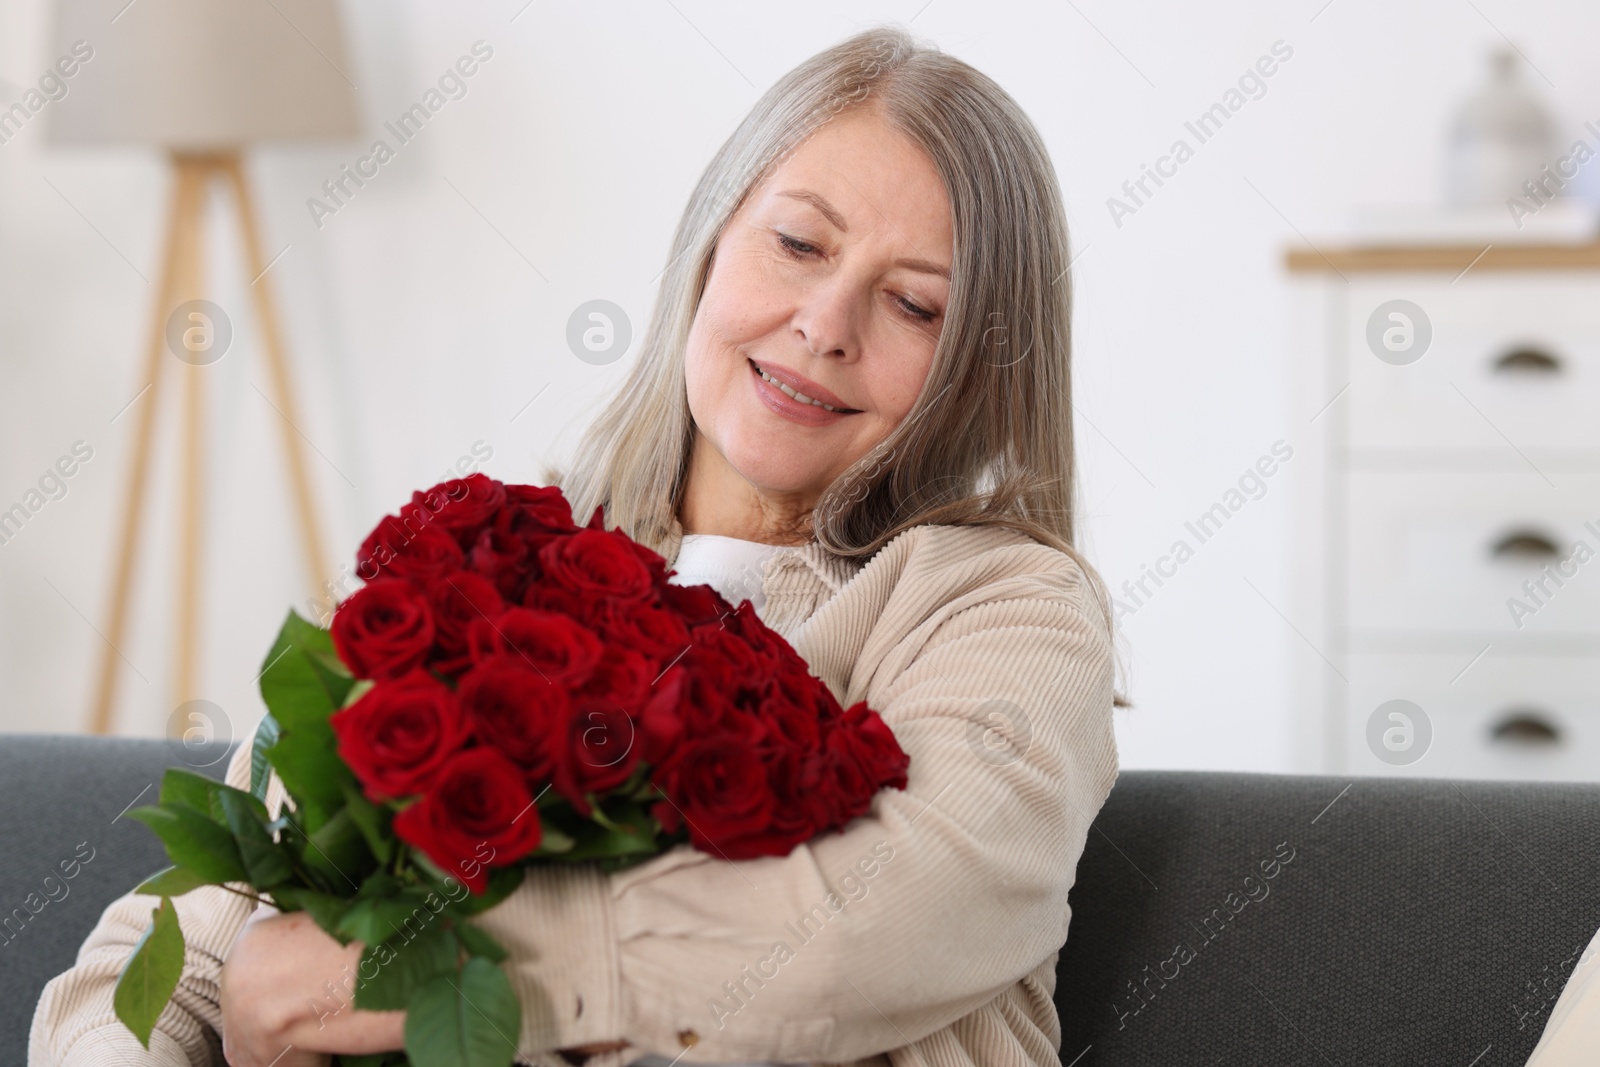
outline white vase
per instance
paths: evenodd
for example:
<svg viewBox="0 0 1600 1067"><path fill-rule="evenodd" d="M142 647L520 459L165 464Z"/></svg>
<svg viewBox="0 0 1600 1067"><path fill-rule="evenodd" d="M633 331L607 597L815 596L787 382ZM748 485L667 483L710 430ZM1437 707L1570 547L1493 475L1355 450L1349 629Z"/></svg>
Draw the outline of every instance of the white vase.
<svg viewBox="0 0 1600 1067"><path fill-rule="evenodd" d="M1542 167L1554 163L1561 152L1555 116L1522 76L1522 62L1511 48L1502 48L1492 53L1492 75L1486 84L1460 107L1450 133L1446 197L1455 205L1502 204L1510 197L1527 197L1524 182L1538 183L1546 177ZM1541 197L1557 189L1550 181Z"/></svg>

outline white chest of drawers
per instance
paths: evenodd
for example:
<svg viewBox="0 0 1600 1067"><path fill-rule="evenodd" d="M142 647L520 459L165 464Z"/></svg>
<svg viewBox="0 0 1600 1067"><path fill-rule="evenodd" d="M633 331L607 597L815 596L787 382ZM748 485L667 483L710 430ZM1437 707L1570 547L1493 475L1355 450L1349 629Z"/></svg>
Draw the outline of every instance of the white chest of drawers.
<svg viewBox="0 0 1600 1067"><path fill-rule="evenodd" d="M1296 631L1296 716L1300 766L1331 773L1600 780L1600 246L1481 246L1290 251L1297 471L1292 602L1285 614Z"/></svg>

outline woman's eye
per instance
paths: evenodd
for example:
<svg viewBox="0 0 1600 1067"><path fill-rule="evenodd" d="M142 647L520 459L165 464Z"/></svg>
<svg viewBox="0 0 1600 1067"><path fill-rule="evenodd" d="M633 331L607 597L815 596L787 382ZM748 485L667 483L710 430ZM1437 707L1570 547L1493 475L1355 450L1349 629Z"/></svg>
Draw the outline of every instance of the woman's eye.
<svg viewBox="0 0 1600 1067"><path fill-rule="evenodd" d="M819 254L820 250L813 245L785 234L778 233L779 244L790 257L798 260ZM923 308L897 294L893 300L905 314L919 322L924 323L930 322L937 317L937 313Z"/></svg>
<svg viewBox="0 0 1600 1067"><path fill-rule="evenodd" d="M779 233L779 241L784 250L794 258L803 258L818 251L814 246L786 235Z"/></svg>
<svg viewBox="0 0 1600 1067"><path fill-rule="evenodd" d="M928 322L935 318L936 313L922 308L901 297L896 296L896 301L908 314L922 322Z"/></svg>

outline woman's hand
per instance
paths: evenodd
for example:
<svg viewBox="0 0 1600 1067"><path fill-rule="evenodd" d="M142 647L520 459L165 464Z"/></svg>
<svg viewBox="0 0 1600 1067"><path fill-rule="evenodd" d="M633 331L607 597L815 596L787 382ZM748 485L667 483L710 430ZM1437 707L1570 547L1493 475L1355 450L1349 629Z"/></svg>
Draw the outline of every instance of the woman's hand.
<svg viewBox="0 0 1600 1067"><path fill-rule="evenodd" d="M245 924L224 963L220 983L224 1056L230 1067L328 1067L331 1053L365 1054L403 1049L405 1011L357 1011L353 1003L362 946L359 942L341 945L304 912L281 914L264 905Z"/></svg>

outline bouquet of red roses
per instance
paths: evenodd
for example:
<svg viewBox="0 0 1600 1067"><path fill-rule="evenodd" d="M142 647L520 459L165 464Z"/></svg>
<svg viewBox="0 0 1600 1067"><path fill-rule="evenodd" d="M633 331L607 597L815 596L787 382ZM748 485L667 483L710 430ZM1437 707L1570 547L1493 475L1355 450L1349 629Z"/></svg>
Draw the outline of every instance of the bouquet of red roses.
<svg viewBox="0 0 1600 1067"><path fill-rule="evenodd" d="M908 759L883 721L862 702L845 710L786 641L762 623L746 601L735 608L709 587L671 585L663 557L603 523L600 509L580 528L559 488L501 484L479 473L423 491L366 537L356 560L365 585L340 604L327 630L290 613L260 675L268 712L252 743L252 788L248 793L178 769L166 772L158 802L129 812L160 835L173 865L138 888L163 898L116 988L116 1014L145 1043L182 970L183 940L170 897L210 884L308 914L339 940L365 944L352 992L359 1009L407 1009L405 1052L340 1060L365 1067L511 1064L521 1008L498 965L505 951L468 920L515 889L527 864L590 862L615 870L684 843L729 860L779 854L866 813L879 788L905 786ZM276 771L288 799L274 818L264 806L270 771Z"/></svg>

